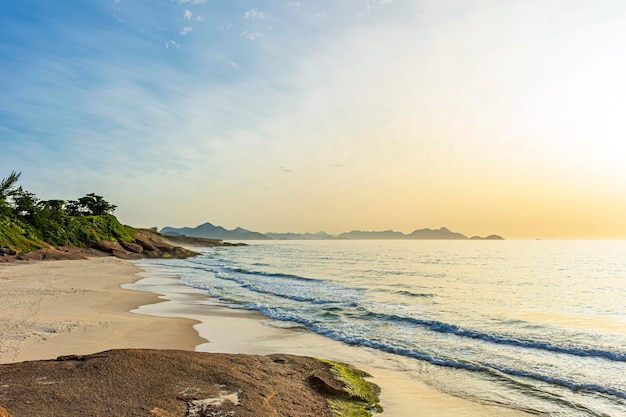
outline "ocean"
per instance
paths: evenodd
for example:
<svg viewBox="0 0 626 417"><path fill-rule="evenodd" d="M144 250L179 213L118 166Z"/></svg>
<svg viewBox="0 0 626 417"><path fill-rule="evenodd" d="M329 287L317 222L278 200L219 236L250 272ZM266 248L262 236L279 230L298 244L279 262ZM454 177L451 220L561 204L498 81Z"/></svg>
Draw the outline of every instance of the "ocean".
<svg viewBox="0 0 626 417"><path fill-rule="evenodd" d="M542 416L564 417L593 416L626 417L626 241L577 240L559 241L422 241L390 240L376 241L333 240L327 241L249 241L249 246L202 248L202 256L183 260L141 260L140 266L178 276L182 284L205 291L210 303L234 309L254 310L289 327L303 329L347 344L375 350L397 368L443 392L484 404L491 404Z"/></svg>

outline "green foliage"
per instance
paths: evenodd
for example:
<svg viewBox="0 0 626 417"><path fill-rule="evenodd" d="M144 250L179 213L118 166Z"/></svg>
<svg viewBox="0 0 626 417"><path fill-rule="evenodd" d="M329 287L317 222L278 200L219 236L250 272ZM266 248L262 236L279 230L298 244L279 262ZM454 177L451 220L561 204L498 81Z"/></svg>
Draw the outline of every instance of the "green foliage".
<svg viewBox="0 0 626 417"><path fill-rule="evenodd" d="M18 250L22 252L43 248L42 247L41 241L33 227L15 218L4 215L0 215L0 247L6 247Z"/></svg>
<svg viewBox="0 0 626 417"><path fill-rule="evenodd" d="M93 193L90 193L76 200L71 200L67 202L66 207L70 214L70 215L77 216L81 215L94 216L109 214L113 213L117 207L109 203L102 197Z"/></svg>
<svg viewBox="0 0 626 417"><path fill-rule="evenodd" d="M13 172L0 182L0 247L6 247L25 252L43 247L44 242L54 246L70 245L79 246L88 246L92 243L104 240L134 242L132 235L134 228L122 225L111 213L117 208L93 192L74 201L55 200L39 201L34 194L16 186L20 173Z"/></svg>
<svg viewBox="0 0 626 417"><path fill-rule="evenodd" d="M20 187L12 192L13 207L19 216L24 217L27 221L31 221L37 214L39 210L38 204L38 200L34 194L24 190Z"/></svg>
<svg viewBox="0 0 626 417"><path fill-rule="evenodd" d="M375 384L365 380L364 377L370 376L365 373L349 365L343 363L322 359L318 359L331 366L331 371L336 378L344 383L344 391L349 394L349 398L343 399L334 398L328 400L329 405L337 417L372 417L372 410L379 413L383 411L379 403L380 388Z"/></svg>
<svg viewBox="0 0 626 417"><path fill-rule="evenodd" d="M10 175L6 178L0 181L0 215L4 214L8 214L10 212L9 199L16 184L21 174L14 171L12 171Z"/></svg>
<svg viewBox="0 0 626 417"><path fill-rule="evenodd" d="M80 237L80 242L99 241L105 240L116 241L123 241L130 242L134 241L132 234L134 229L128 226L124 226L118 221L116 217L110 214L103 214L105 215L74 217L69 217L68 229L74 232L74 235Z"/></svg>

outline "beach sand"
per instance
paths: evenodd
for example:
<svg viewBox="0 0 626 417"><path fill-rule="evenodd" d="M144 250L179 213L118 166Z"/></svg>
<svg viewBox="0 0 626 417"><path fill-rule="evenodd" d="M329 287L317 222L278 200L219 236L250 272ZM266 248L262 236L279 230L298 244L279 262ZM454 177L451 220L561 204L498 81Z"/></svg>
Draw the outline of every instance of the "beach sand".
<svg viewBox="0 0 626 417"><path fill-rule="evenodd" d="M87 354L114 348L169 348L193 350L195 346L203 342L188 320L177 318L162 318L133 314L128 310L159 301L156 294L124 290L119 285L136 280L139 268L132 263L111 257L82 260L41 262L24 264L18 263L0 264L0 363L53 358L69 354Z"/></svg>
<svg viewBox="0 0 626 417"><path fill-rule="evenodd" d="M372 381L382 387L381 403L387 417L423 416L456 417L529 416L522 412L477 403L440 392L390 365L386 357L375 350L347 345L280 322L273 321L253 312L223 308L207 298L206 292L178 284L176 278L142 271L133 263L110 257L78 261L63 261L0 265L0 363L52 358L72 354L88 354L115 348L145 348L194 350L208 352L263 354L283 353L326 358L350 363L372 374Z"/></svg>

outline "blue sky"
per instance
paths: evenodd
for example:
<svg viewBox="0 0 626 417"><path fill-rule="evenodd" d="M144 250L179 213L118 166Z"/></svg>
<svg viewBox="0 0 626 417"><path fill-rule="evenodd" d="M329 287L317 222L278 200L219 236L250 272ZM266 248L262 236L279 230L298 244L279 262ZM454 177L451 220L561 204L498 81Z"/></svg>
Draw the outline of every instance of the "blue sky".
<svg viewBox="0 0 626 417"><path fill-rule="evenodd" d="M23 0L0 4L0 166L5 176L13 169L22 172L22 184L42 198L74 198L93 191L117 205L120 220L137 226L192 226L208 221L228 227L240 226L261 231L344 231L354 229L411 231L416 228L445 226L469 234L498 233L515 237L625 237L626 179L623 110L626 106L626 31L626 3L619 1L448 0L436 1L371 0L367 1L70 0L59 2Z"/></svg>

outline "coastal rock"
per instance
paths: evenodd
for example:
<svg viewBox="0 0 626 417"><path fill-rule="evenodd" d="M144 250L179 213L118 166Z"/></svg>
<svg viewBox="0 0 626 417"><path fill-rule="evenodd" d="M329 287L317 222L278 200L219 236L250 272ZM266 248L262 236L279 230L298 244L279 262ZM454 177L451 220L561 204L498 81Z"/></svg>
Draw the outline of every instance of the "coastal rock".
<svg viewBox="0 0 626 417"><path fill-rule="evenodd" d="M125 349L107 351L86 356L70 355L53 360L0 364L0 380L3 384L0 393L0 403L15 417L35 416L42 417L83 415L88 416L113 416L132 415L157 417L212 416L261 417L265 416L318 417L336 417L329 404L344 401L355 402L348 393L342 391L343 382L333 380L332 365L316 359L290 355L271 355L267 356L223 354L170 350ZM333 388L332 392L312 386L309 381L312 375ZM369 410L370 404L363 402L363 410Z"/></svg>
<svg viewBox="0 0 626 417"><path fill-rule="evenodd" d="M15 249L3 247L0 247L0 254L5 255L18 255L19 253L19 251Z"/></svg>
<svg viewBox="0 0 626 417"><path fill-rule="evenodd" d="M108 252L117 251L126 252L126 251L121 245L119 242L115 241L102 240L102 241L95 242L95 241L91 243L92 247L96 248L103 251Z"/></svg>
<svg viewBox="0 0 626 417"><path fill-rule="evenodd" d="M38 250L17 255L15 258L18 260L27 261L40 261L44 259L45 255L45 249L42 249Z"/></svg>
<svg viewBox="0 0 626 417"><path fill-rule="evenodd" d="M337 396L349 398L349 394L345 390L345 384L335 378L328 369L323 369L315 372L308 378L308 381L311 386L318 391L333 396Z"/></svg>
<svg viewBox="0 0 626 417"><path fill-rule="evenodd" d="M198 255L198 253L173 243L191 246L245 246L245 244L233 244L219 240L210 239L179 237L173 242L151 230L144 229L135 231L132 236L135 242L102 240L98 241L93 240L89 242L90 247L64 246L56 248L43 242L43 248L24 253L4 247L0 248L0 262L23 261L29 262L47 260L62 260L83 259L100 256L114 256L123 259L158 258L174 258L181 259Z"/></svg>
<svg viewBox="0 0 626 417"><path fill-rule="evenodd" d="M54 248L49 248L44 250L43 249L44 254L43 259L46 260L72 260L87 259L87 256L79 251L69 249L63 250L58 249Z"/></svg>
<svg viewBox="0 0 626 417"><path fill-rule="evenodd" d="M142 246L143 250L148 251L157 252L158 250L157 246L156 245L152 243L153 238L148 233L144 232L137 232L133 237L135 238L135 242L141 246Z"/></svg>
<svg viewBox="0 0 626 417"><path fill-rule="evenodd" d="M136 243L142 246L145 252L154 252L160 255L156 257L175 258L185 258L197 255L197 253L173 244L164 237L151 231L139 230L133 233L133 237ZM147 257L153 257L148 254L146 253Z"/></svg>
<svg viewBox="0 0 626 417"><path fill-rule="evenodd" d="M131 252L139 254L143 252L143 247L139 244L138 243L124 242L122 240L121 244L125 249Z"/></svg>

